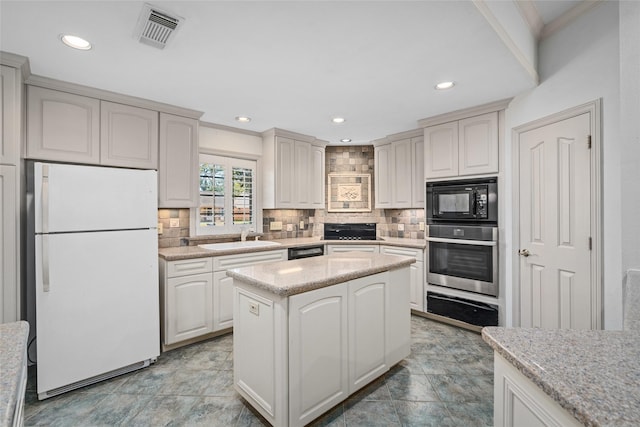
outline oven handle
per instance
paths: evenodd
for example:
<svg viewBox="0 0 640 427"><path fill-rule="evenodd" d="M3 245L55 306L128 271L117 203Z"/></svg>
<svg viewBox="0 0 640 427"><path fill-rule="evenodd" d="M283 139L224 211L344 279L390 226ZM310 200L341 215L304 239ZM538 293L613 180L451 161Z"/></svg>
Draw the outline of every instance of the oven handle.
<svg viewBox="0 0 640 427"><path fill-rule="evenodd" d="M478 246L497 246L497 241L489 241L471 240L455 239L451 239L432 237L427 237L426 240L432 242L450 243L455 244L477 245Z"/></svg>

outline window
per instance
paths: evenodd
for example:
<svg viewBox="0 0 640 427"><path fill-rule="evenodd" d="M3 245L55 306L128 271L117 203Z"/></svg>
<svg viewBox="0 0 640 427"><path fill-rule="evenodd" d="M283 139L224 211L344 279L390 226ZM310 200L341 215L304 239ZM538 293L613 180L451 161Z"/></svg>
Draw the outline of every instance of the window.
<svg viewBox="0 0 640 427"><path fill-rule="evenodd" d="M195 225L195 231L197 235L233 233L238 233L244 228L251 228L256 229L256 161L206 154L200 154L200 196L198 208L193 210L192 218Z"/></svg>

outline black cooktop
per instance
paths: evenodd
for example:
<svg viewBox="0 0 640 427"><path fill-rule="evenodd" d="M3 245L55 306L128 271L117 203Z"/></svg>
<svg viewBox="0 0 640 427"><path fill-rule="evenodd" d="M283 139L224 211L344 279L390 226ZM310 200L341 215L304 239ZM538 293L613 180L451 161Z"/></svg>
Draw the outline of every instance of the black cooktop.
<svg viewBox="0 0 640 427"><path fill-rule="evenodd" d="M324 223L324 240L376 240L376 223Z"/></svg>

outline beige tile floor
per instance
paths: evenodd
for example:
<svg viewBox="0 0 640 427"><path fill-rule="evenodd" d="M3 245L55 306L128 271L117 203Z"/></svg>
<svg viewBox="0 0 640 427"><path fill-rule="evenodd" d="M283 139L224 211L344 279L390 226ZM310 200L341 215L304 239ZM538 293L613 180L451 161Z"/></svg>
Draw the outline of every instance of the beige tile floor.
<svg viewBox="0 0 640 427"><path fill-rule="evenodd" d="M25 426L260 426L267 425L233 389L232 360L232 334L220 337L162 354L157 363L145 369L43 401L36 401L35 370L30 371L25 412ZM320 426L491 426L493 418L493 358L491 349L482 340L479 334L413 315L412 320L412 351L410 356L394 367L386 374L317 420L312 424Z"/></svg>

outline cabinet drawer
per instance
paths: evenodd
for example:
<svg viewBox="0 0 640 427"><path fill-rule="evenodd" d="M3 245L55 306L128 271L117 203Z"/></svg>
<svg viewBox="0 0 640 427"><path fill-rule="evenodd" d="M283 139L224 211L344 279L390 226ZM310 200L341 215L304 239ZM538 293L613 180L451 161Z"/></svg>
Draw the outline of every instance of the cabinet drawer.
<svg viewBox="0 0 640 427"><path fill-rule="evenodd" d="M212 258L199 258L168 262L167 267L167 277L173 277L212 272Z"/></svg>
<svg viewBox="0 0 640 427"><path fill-rule="evenodd" d="M423 261L424 255L424 250L415 248L411 248L390 246L381 246L380 249L381 253L386 254L393 255L406 256L415 257L417 262Z"/></svg>
<svg viewBox="0 0 640 427"><path fill-rule="evenodd" d="M333 245L328 243L327 248L327 254L350 252L355 251L360 252L375 253L379 253L379 249L378 245L359 245L337 244Z"/></svg>
<svg viewBox="0 0 640 427"><path fill-rule="evenodd" d="M287 255L286 250L277 250L275 251L256 252L233 255L214 257L213 262L213 271L220 271L263 263L279 261L283 261L287 259Z"/></svg>

